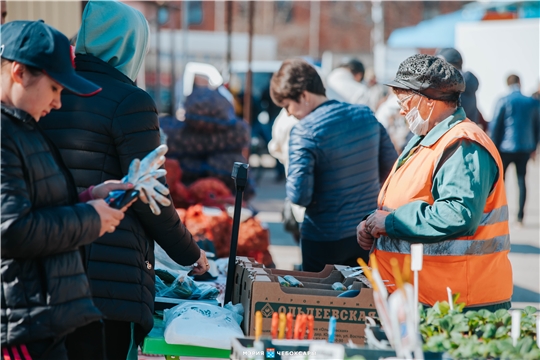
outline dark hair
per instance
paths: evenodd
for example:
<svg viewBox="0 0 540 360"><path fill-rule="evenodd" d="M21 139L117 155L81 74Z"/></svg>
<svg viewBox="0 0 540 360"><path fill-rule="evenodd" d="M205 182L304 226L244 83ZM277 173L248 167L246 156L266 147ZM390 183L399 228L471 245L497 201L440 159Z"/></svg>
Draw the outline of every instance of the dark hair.
<svg viewBox="0 0 540 360"><path fill-rule="evenodd" d="M288 99L298 102L303 91L307 91L311 93L324 96L326 93L325 88L321 79L315 68L305 61L301 59L290 59L284 61L279 70L273 74L270 84L270 95L274 103L277 105L281 104L283 100Z"/></svg>
<svg viewBox="0 0 540 360"><path fill-rule="evenodd" d="M359 73L363 74L365 73L365 69L363 63L356 59L351 59L351 60L341 66L341 67L346 68L354 75L359 74Z"/></svg>
<svg viewBox="0 0 540 360"><path fill-rule="evenodd" d="M22 63L21 64L25 66L25 67L28 71L33 77L37 77L44 74L44 72L40 69L36 67L27 65ZM12 63L14 61L3 58L1 60L1 66L2 68L7 65Z"/></svg>
<svg viewBox="0 0 540 360"><path fill-rule="evenodd" d="M520 79L518 75L512 74L507 79L507 84L508 86L516 84L520 84Z"/></svg>

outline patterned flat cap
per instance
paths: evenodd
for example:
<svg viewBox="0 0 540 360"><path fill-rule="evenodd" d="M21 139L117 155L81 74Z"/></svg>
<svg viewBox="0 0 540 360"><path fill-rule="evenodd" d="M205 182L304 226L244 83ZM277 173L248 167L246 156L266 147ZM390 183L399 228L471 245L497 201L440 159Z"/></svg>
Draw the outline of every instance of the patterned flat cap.
<svg viewBox="0 0 540 360"><path fill-rule="evenodd" d="M431 99L447 101L457 101L460 95L465 89L465 82L460 72L453 66L443 59L434 56L423 54L416 54L403 61L400 65L394 80L386 85L392 87L415 91Z"/></svg>

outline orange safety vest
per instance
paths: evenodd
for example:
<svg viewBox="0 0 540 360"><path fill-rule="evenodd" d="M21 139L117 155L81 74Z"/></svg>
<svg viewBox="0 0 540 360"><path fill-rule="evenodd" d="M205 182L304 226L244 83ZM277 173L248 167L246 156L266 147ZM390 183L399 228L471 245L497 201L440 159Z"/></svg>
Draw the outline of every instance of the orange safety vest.
<svg viewBox="0 0 540 360"><path fill-rule="evenodd" d="M379 194L379 209L391 211L413 201L423 201L433 205L434 201L432 191L434 172L445 149L460 139L466 138L478 143L488 150L497 163L499 170L499 177L485 204L483 217L474 235L434 243L424 244L423 268L419 273L419 301L425 304L432 305L438 301L448 300L446 287L450 287L453 293L461 293L458 302L465 302L467 306L482 306L510 301L513 289L511 264L508 258L510 247L507 200L504 186L502 161L496 147L486 134L474 123L467 119L450 128L435 144L428 147L420 146L401 167L396 170L397 162ZM389 260L396 258L402 268L404 258L410 251L411 242L383 236L376 240L374 252L376 256L382 278L389 280L389 284L395 284ZM393 292L396 286L388 286L389 292Z"/></svg>

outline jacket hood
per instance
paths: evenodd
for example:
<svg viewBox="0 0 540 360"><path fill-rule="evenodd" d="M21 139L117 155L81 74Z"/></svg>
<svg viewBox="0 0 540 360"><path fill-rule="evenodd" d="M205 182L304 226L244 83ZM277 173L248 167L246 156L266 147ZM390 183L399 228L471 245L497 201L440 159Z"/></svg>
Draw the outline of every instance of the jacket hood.
<svg viewBox="0 0 540 360"><path fill-rule="evenodd" d="M89 1L84 10L82 18L82 24L78 34L75 50L75 54L90 54L108 63L134 81L137 77L147 51L149 35L149 25L141 12L127 5L117 1Z"/></svg>

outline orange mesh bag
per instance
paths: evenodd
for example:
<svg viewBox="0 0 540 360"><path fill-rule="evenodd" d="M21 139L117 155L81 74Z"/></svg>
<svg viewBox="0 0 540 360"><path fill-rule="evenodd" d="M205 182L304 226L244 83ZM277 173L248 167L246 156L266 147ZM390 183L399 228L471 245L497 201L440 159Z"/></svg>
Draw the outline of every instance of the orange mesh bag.
<svg viewBox="0 0 540 360"><path fill-rule="evenodd" d="M200 203L207 206L214 206L219 207L224 211L224 204L234 204L234 199L230 190L221 180L210 177L208 178L199 179L188 187L192 200L196 203Z"/></svg>
<svg viewBox="0 0 540 360"><path fill-rule="evenodd" d="M232 224L232 221L225 211L221 211L219 215L209 215L204 213L202 204L197 204L187 209L184 223L195 239L208 239L214 242L217 257L225 257L229 255L230 247L230 240Z"/></svg>
<svg viewBox="0 0 540 360"><path fill-rule="evenodd" d="M267 266L272 266L273 262L270 253L268 252L269 240L269 233L268 229L263 228L259 220L253 217L240 224L237 255L242 256L250 256Z"/></svg>

